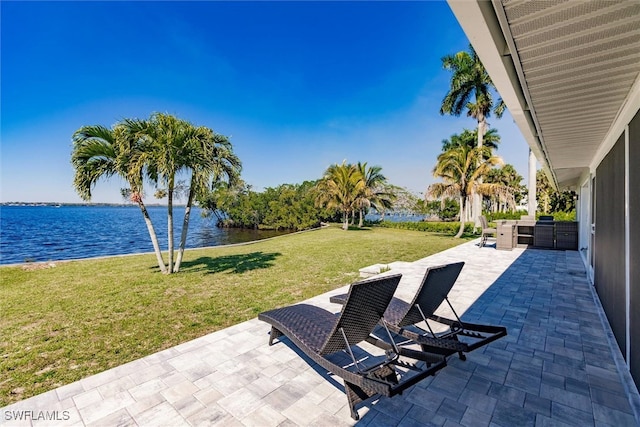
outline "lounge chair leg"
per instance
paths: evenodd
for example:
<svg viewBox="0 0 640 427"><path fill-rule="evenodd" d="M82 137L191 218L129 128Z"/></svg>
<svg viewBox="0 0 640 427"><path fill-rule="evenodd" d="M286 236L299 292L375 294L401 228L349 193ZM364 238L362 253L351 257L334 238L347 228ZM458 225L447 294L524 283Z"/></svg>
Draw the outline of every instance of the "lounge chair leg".
<svg viewBox="0 0 640 427"><path fill-rule="evenodd" d="M459 353L459 356L460 360L466 361L467 359L466 355L461 351L457 353Z"/></svg>
<svg viewBox="0 0 640 427"><path fill-rule="evenodd" d="M273 344L273 340L282 336L282 334L279 330L272 326L270 333L269 342L269 346L272 346Z"/></svg>
<svg viewBox="0 0 640 427"><path fill-rule="evenodd" d="M351 416L355 421L359 420L359 415L355 407L359 403L364 401L372 396L359 387L353 384L349 383L345 381L344 384L349 406L351 412Z"/></svg>
<svg viewBox="0 0 640 427"><path fill-rule="evenodd" d="M351 417L356 421L360 420L359 419L359 415L355 408L353 407L350 408L351 413Z"/></svg>

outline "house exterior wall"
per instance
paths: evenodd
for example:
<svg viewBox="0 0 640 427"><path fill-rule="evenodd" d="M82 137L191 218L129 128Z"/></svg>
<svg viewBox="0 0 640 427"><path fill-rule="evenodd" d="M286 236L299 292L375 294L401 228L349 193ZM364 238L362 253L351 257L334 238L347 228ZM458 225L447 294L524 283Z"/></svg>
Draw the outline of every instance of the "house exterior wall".
<svg viewBox="0 0 640 427"><path fill-rule="evenodd" d="M595 241L593 247L594 255L594 284L621 352L627 363L636 386L640 388L640 219L640 149L640 110L636 110L635 114L615 143L596 168L595 179ZM628 221L625 221L625 208L628 215Z"/></svg>
<svg viewBox="0 0 640 427"><path fill-rule="evenodd" d="M625 135L622 134L613 147L598 166L596 171L595 212L595 249L594 284L616 339L623 355L625 355L626 343L626 307L625 248Z"/></svg>
<svg viewBox="0 0 640 427"><path fill-rule="evenodd" d="M637 111L629 126L629 242L629 257L630 317L630 353L629 362L630 370L636 384L640 387L640 111Z"/></svg>

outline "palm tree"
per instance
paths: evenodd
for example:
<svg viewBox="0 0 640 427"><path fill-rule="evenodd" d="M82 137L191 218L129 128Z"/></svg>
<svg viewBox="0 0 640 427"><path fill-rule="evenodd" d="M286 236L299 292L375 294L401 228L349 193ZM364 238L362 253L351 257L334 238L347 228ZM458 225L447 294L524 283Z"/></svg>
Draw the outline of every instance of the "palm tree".
<svg viewBox="0 0 640 427"><path fill-rule="evenodd" d="M155 113L147 120L125 120L126 127L140 139L144 141L148 148L143 160L151 179L164 187L162 192L167 198L168 256L167 272L172 273L178 270L185 246L191 207L194 197L203 191L214 180L228 179L234 181L240 174L240 162L233 152L230 143L226 137L217 134L205 127L197 127L189 122L168 114ZM181 172L191 173L191 181L188 191L188 199L183 226L179 254L179 262L174 263L174 248L173 205L177 185L176 175Z"/></svg>
<svg viewBox="0 0 640 427"><path fill-rule="evenodd" d="M466 145L472 148L477 146L477 140L478 130L476 129L472 130L464 129L461 134L455 134L451 135L450 139L446 139L442 140L442 151L446 151L457 146ZM498 145L502 141L500 136L495 128L490 128L485 134L483 138L483 145L491 149L491 151L498 149Z"/></svg>
<svg viewBox="0 0 640 427"><path fill-rule="evenodd" d="M193 126L189 127L187 123L168 114L154 113L149 120L131 119L125 119L125 124L132 134L145 141L148 149L144 154L143 162L146 166L150 177L156 184L161 183L165 188L159 193L167 197L168 214L167 218L168 234L168 266L167 270L169 274L173 273L174 257L173 203L176 173L180 170L185 154L186 141L192 136Z"/></svg>
<svg viewBox="0 0 640 427"><path fill-rule="evenodd" d="M316 204L331 209L335 208L341 211L343 215L343 229L347 231L349 224L349 217L356 207L357 201L365 187L365 183L361 173L355 165L347 164L344 160L341 165L335 164L330 166L325 172L323 177L317 185L318 193Z"/></svg>
<svg viewBox="0 0 640 427"><path fill-rule="evenodd" d="M518 173L512 165L507 164L499 168L495 168L490 171L487 176L487 182L489 183L500 184L503 188L503 190L494 195L493 200L496 202L492 203L494 212L500 211L503 212L507 209L514 210L517 202L516 195L521 193L522 189L521 182L523 178Z"/></svg>
<svg viewBox="0 0 640 427"><path fill-rule="evenodd" d="M464 214L466 207L466 201L469 195L475 192L479 194L491 194L497 190L497 184L483 184L479 181L494 166L503 162L500 158L491 154L487 147L481 148L477 147L471 148L465 145L461 145L442 153L438 156L437 163L433 171L433 176L442 178L445 182L432 184L427 190L427 195L439 198L458 198L460 207L460 228L455 237L459 238L463 235L465 225Z"/></svg>
<svg viewBox="0 0 640 427"><path fill-rule="evenodd" d="M368 208L372 206L378 211L384 211L392 206L394 195L387 189L386 182L386 178L381 172L382 168L378 166L367 167L367 163L357 162L357 169L364 181L363 189L356 202L359 210L359 228L363 227L364 211Z"/></svg>
<svg viewBox="0 0 640 427"><path fill-rule="evenodd" d="M443 68L452 72L450 88L441 105L440 114L449 114L458 116L466 109L467 115L476 119L478 124L477 129L477 148L482 148L487 125L486 118L490 116L492 109L499 119L506 108L504 102L500 98L495 108L492 96L492 91L495 87L473 47L469 44L469 51L461 51L453 55L448 55L442 58ZM479 199L475 198L475 210L480 209ZM480 212L474 212L474 216L478 216Z"/></svg>
<svg viewBox="0 0 640 427"><path fill-rule="evenodd" d="M231 143L226 136L214 133L211 129L204 127L198 127L194 138L190 140L190 151L184 166L191 169L191 178L185 211L178 254L173 272L178 272L181 264L186 243L187 234L191 209L194 198L204 194L209 190L218 186L224 181L231 185L235 184L239 179L241 168L241 163L238 157L233 153Z"/></svg>
<svg viewBox="0 0 640 427"><path fill-rule="evenodd" d="M555 191L551 185L546 175L543 170L538 170L536 173L536 197L538 206L538 210L545 214L549 213L551 208L551 204L552 196Z"/></svg>
<svg viewBox="0 0 640 427"><path fill-rule="evenodd" d="M442 140L442 151L445 152L453 148L464 146L468 147L470 149L476 147L477 137L477 129L473 130L464 129L461 134L455 134L451 135L450 139L446 139ZM500 141L500 137L496 129L490 129L486 133L482 152L489 155L495 150L496 150ZM464 214L464 221L474 216L468 211L471 204L473 194L472 192L465 201L466 207ZM444 208L444 199L442 202L442 208Z"/></svg>
<svg viewBox="0 0 640 427"><path fill-rule="evenodd" d="M123 125L117 125L110 129L99 125L82 127L73 134L73 149L71 159L75 172L73 186L83 200L90 200L92 189L100 179L107 178L117 175L125 179L130 187L124 190L122 194L128 194L131 200L139 206L148 230L154 249L160 270L164 273L166 269L155 231L142 197L143 183L143 168L140 160L143 156L145 148L140 140L132 136Z"/></svg>

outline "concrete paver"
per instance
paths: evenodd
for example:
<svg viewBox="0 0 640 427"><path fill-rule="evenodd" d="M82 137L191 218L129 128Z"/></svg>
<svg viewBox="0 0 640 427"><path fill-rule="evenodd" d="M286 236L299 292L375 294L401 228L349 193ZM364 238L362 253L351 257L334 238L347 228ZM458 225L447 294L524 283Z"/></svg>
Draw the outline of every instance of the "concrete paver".
<svg viewBox="0 0 640 427"><path fill-rule="evenodd" d="M411 263L394 263L392 272L404 273L397 296L410 300L427 267L458 261L467 263L449 296L454 308L469 322L497 324L508 327L508 336L470 353L465 362L452 355L447 367L396 397L375 399L359 406L360 426L461 425L465 426L640 425L638 395L617 351L612 349L612 335L577 252L531 250L496 251L492 246L479 249L474 241ZM0 409L1 426L75 425L172 426L220 425L229 426L353 425L341 379L323 371L286 340L267 346L269 325L253 319ZM347 291L347 286L313 298L307 302L337 312L340 307L330 303L328 296ZM450 317L450 308L441 307L437 313Z"/></svg>

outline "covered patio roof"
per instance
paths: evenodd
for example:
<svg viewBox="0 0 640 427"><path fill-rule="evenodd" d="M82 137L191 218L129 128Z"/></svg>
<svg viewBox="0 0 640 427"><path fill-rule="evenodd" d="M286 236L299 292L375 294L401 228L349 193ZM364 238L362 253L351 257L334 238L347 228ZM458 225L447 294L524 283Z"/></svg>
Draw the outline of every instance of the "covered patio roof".
<svg viewBox="0 0 640 427"><path fill-rule="evenodd" d="M529 145L554 184L561 188L575 188L586 174L597 166L640 106L640 3L636 0L603 1L471 0L448 0L449 5L475 49Z"/></svg>

